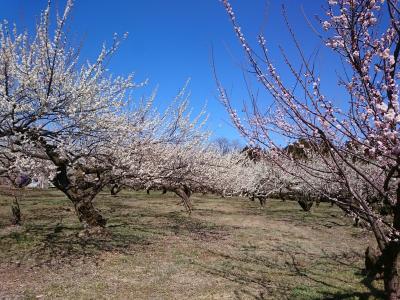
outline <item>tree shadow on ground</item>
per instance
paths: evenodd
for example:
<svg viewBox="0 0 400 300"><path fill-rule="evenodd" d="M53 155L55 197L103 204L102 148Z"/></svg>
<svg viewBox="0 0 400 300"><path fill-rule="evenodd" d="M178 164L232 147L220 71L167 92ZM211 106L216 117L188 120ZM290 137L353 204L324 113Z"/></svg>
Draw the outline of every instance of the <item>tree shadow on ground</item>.
<svg viewBox="0 0 400 300"><path fill-rule="evenodd" d="M290 245L282 245L282 247L273 249L265 255L259 254L230 254L208 249L208 254L218 258L219 264L205 264L197 262L193 262L199 269L208 274L226 279L240 286L235 291L236 299L315 299L383 299L384 295L382 290L376 288L371 283L363 282L368 291L351 291L348 285L348 279L340 273L333 273L334 267L340 265L347 269L351 269L357 277L362 273L356 262L360 255L356 253L343 253L339 255L329 255L324 252L321 256L301 250L297 252L290 249ZM305 264L299 263L305 256L309 259ZM324 271L317 267L324 262ZM304 289L302 295L296 294L300 289ZM314 259L319 263L313 263ZM333 270L331 272L325 270Z"/></svg>
<svg viewBox="0 0 400 300"><path fill-rule="evenodd" d="M138 247L150 245L151 241L146 235L138 231L132 230L107 230L99 234L95 234L91 236L81 235L83 229L78 225L53 224L43 225L29 225L24 232L19 233L17 240L25 241L26 247L26 251L19 251L17 260L21 263L29 261L34 264L30 267L39 267L43 265L51 266L55 267L67 264L71 265L76 261L80 261L97 259L101 253L113 251L114 252L129 253L133 247ZM14 260L17 258L12 256L10 258ZM1 238L5 240L6 236ZM34 239L30 239L33 235Z"/></svg>
<svg viewBox="0 0 400 300"><path fill-rule="evenodd" d="M35 222L27 222L19 231L0 236L2 253L8 253L2 261L7 262L19 261L17 262L38 268L43 265L56 267L67 264L72 265L75 261L90 260L96 261L105 252L115 252L127 254L131 254L138 250L144 251L158 240L167 236L175 235L194 240L207 241L218 240L225 237L228 233L227 228L193 218L184 212L165 212L165 213L142 210L128 213L117 209L118 215L113 215L102 234L82 235L82 225L76 221L58 219L50 214L46 223L40 220ZM58 212L57 208L52 212Z"/></svg>
<svg viewBox="0 0 400 300"><path fill-rule="evenodd" d="M203 221L187 215L185 214L175 212L171 212L164 215L167 220L167 225L165 229L176 235L186 236L195 240L201 240L206 241L217 240L226 237L233 228L232 226L223 226L217 225L211 222Z"/></svg>
<svg viewBox="0 0 400 300"><path fill-rule="evenodd" d="M140 208L133 212L119 214L119 216L111 218L111 224L106 227L116 227L133 226L135 230L151 233L157 235L166 236L172 234L190 238L196 240L213 240L228 235L231 230L239 227L228 226L226 225L222 226L205 220L199 220L196 216L190 215L185 211L172 211L162 212L144 208Z"/></svg>

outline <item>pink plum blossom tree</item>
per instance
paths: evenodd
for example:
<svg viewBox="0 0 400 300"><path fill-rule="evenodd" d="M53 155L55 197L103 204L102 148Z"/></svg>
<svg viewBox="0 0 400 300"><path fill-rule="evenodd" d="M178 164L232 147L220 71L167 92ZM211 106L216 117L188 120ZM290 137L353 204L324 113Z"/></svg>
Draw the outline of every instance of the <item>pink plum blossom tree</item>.
<svg viewBox="0 0 400 300"><path fill-rule="evenodd" d="M341 59L344 65L344 74L337 77L337 88L343 87L347 94L348 102L344 104L325 92L320 78L317 67L310 61L286 18L289 34L298 52L299 60L295 61L281 48L282 58L293 79L284 79L281 69L275 67L270 53L267 49L267 39L261 34L258 38L258 47L254 47L248 41L240 28L232 7L228 0L222 0L256 81L272 100L271 107L254 96L244 108L244 119L240 116L218 78L217 81L221 99L229 112L233 122L242 135L254 143L270 149L268 158L278 167L299 178L308 186L336 203L341 207L369 224L381 252L380 262L384 269L384 285L388 299L400 299L399 269L400 239L400 116L399 97L400 9L398 0L327 0L326 15L320 22L327 35L321 37L328 48ZM277 143L277 136L285 138L289 143L300 140L308 141L310 159L295 159ZM330 191L326 186L336 187Z"/></svg>

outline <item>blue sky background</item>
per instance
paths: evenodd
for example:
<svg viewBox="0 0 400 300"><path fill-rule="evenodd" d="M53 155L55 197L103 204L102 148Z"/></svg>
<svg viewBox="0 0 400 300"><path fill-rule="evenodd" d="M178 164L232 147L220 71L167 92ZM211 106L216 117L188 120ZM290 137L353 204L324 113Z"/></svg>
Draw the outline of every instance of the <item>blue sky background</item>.
<svg viewBox="0 0 400 300"><path fill-rule="evenodd" d="M69 23L69 35L76 44L83 40L82 59L95 59L104 41L110 43L114 33L130 32L128 39L123 42L119 50L113 58L109 67L111 74L122 75L135 71L137 82L149 78L149 87L136 91L136 96L149 95L152 88L159 85L159 91L156 103L160 108L166 107L190 76L191 104L195 112L199 112L207 101L207 110L210 115L208 126L214 133L214 137L240 138L238 134L230 124L229 116L219 102L211 65L211 47L213 48L218 74L238 106L246 96L240 65L244 63L242 50L234 35L231 24L221 3L217 0L165 0L115 0L111 1L97 0L76 0ZM295 59L296 55L281 13L281 4L286 5L290 22L298 35L307 53L322 48L316 63L320 68L322 78L332 76L336 68L328 67L326 63L330 56L329 50L324 50L321 42L306 24L304 14L320 29L313 15L322 15L321 7L326 4L324 0L237 0L231 2L244 32L250 41L256 41L256 36L261 30L265 33L271 53L277 66L283 66L277 47L282 45L289 55ZM10 22L15 22L20 30L25 29L31 32L40 13L46 6L47 0L0 0L0 19L6 19ZM61 12L65 4L64 0L53 1L53 7ZM333 95L337 94L335 84L328 88ZM283 72L282 77L288 76L288 72Z"/></svg>

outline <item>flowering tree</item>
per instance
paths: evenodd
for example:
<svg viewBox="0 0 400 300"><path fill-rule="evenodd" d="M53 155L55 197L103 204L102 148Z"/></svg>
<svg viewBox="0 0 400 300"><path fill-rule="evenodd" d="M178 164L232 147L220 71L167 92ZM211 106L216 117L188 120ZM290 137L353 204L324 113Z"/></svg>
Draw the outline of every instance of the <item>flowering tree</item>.
<svg viewBox="0 0 400 300"><path fill-rule="evenodd" d="M301 169L304 181L309 186L368 223L375 236L382 255L379 261L383 264L385 289L389 299L398 299L400 292L398 265L400 250L400 140L399 129L400 117L398 81L400 77L399 66L400 40L400 9L398 0L328 0L325 20L320 21L326 32L325 43L344 63L345 74L338 77L338 85L344 88L348 96L348 103L344 106L324 92L315 66L309 62L288 21L289 33L298 51L300 62L300 67L282 50L283 60L294 78L296 88L281 78L279 70L275 68L266 46L267 42L263 35L258 36L259 51L252 47L241 31L230 3L224 0L223 3L252 70L259 84L273 99L273 105L268 107L253 97L245 108L246 119L241 120L238 115L221 83L217 80L221 98L239 131L250 140L279 154L270 156L275 165L284 169L286 164L296 164L297 169ZM313 158L307 161L294 159L275 142L278 134L291 142L299 140L307 141ZM316 180L337 186L337 193L320 187L324 185L315 185Z"/></svg>
<svg viewBox="0 0 400 300"><path fill-rule="evenodd" d="M26 33L19 34L16 29L11 30L5 21L0 28L0 152L4 159L8 154L12 154L10 162L17 168L28 169L33 173L43 172L48 175L52 183L70 199L81 222L87 227L105 226L106 221L100 213L93 205L94 198L104 187L123 178L146 180L146 176L155 165L146 164L153 148L171 144L189 143L199 138L200 134L196 125L202 126L201 115L197 118L192 118L188 109L188 102L184 90L163 114L159 113L152 106L156 93L141 101L133 102L128 93L132 89L143 85L134 83L131 75L126 78L110 76L105 69L108 61L119 45L117 36L109 48L104 46L95 62L80 64L79 51L68 46L64 29L73 1L68 1L63 15L57 18L53 35L50 31L50 3L43 13L37 26L35 35L31 37Z"/></svg>
<svg viewBox="0 0 400 300"><path fill-rule="evenodd" d="M189 214L193 208L190 197L193 192L209 192L222 195L226 193L239 193L240 189L240 185L238 182L242 164L240 162L242 155L237 153L225 154L207 145L206 140L202 140L200 136L194 140L188 139L183 143L165 143L149 145L144 152L145 152L137 162L136 167L131 162L130 170L126 170L120 180L119 184L134 188L143 188L148 189L153 188L162 190L175 192L181 199Z"/></svg>
<svg viewBox="0 0 400 300"><path fill-rule="evenodd" d="M189 109L188 95L185 86L176 97L164 113L160 114L156 111L148 112L146 118L152 121L142 133L139 138L126 139L119 144L118 151L112 155L119 161L110 176L113 185L129 187L136 189L147 189L154 188L174 191L182 198L187 209L191 211L191 205L189 200L190 192L188 186L187 174L193 171L193 167L199 159L202 147L210 134L202 129L206 121L203 110L193 118Z"/></svg>
<svg viewBox="0 0 400 300"><path fill-rule="evenodd" d="M237 151L241 149L242 148L239 141L237 140L227 140L229 139L222 137L218 137L220 138L216 138L213 142L213 145L218 149L224 154Z"/></svg>

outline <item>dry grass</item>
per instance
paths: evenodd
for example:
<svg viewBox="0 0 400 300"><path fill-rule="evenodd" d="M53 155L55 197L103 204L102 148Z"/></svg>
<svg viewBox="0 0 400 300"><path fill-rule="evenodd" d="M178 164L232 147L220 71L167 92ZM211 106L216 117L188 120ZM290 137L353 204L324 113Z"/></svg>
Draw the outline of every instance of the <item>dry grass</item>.
<svg viewBox="0 0 400 300"><path fill-rule="evenodd" d="M95 203L109 220L108 225L110 236L88 238L78 237L81 228L68 201L57 191L26 191L26 196L21 204L24 225L20 228L9 227L10 198L0 195L0 298L37 299L274 299L376 299L382 291L380 281L374 286L362 283L363 252L370 236L360 229L352 227L339 210L324 203L310 213L304 213L296 203L271 200L263 210L257 204L243 199L193 196L196 209L190 217L177 204L179 199L170 194L165 195L124 192L117 198L102 193Z"/></svg>

